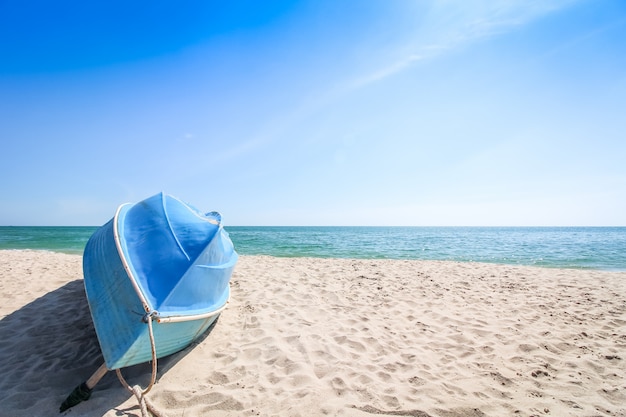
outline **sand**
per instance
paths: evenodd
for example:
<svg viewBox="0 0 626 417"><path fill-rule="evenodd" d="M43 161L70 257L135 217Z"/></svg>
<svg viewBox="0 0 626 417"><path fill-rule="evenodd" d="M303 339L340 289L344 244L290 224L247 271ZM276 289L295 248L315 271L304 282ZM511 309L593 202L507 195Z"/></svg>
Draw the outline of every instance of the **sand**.
<svg viewBox="0 0 626 417"><path fill-rule="evenodd" d="M626 416L626 273L556 269L455 262L286 258L242 256L231 281L232 301L208 336L184 351L159 361L159 380L148 397L166 416L368 416L377 415L434 417L507 416ZM39 251L0 251L0 417L59 416L58 407L75 386L86 379L103 363L82 285L81 256ZM141 416L137 402L120 384L112 371L94 389L92 398L61 414L69 416ZM123 370L130 383L146 386L149 382L150 366L146 364Z"/></svg>

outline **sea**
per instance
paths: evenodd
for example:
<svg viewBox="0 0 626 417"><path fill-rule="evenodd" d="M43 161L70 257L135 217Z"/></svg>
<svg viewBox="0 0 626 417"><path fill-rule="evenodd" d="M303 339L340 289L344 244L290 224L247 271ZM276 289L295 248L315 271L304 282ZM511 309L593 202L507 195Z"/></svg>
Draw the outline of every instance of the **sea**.
<svg viewBox="0 0 626 417"><path fill-rule="evenodd" d="M232 240L238 253L242 255L267 255L279 257L298 257L376 259L446 260L465 262L483 262L501 264L617 271L626 271L626 227L346 227L233 226L225 228ZM44 250L75 254L82 254L85 244L97 227L46 227L0 226L0 249L27 249Z"/></svg>

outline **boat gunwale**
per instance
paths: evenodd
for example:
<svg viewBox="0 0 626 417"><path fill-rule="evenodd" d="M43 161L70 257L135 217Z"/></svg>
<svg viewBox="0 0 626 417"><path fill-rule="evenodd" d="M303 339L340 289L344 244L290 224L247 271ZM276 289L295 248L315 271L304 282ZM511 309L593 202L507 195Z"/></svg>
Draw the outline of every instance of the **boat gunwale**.
<svg viewBox="0 0 626 417"><path fill-rule="evenodd" d="M153 309L151 307L143 291L134 277L132 271L131 267L126 258L122 247L120 238L118 230L118 226L119 216L123 207L128 206L133 204L130 203L121 204L117 209L114 217L113 228L114 239L118 253L118 255L129 278L137 294L141 301L143 306L146 313L150 313Z"/></svg>
<svg viewBox="0 0 626 417"><path fill-rule="evenodd" d="M176 323L188 321L201 320L210 318L218 315L223 311L224 311L230 302L231 293L229 284L228 289L228 297L226 301L222 306L217 309L210 312L202 313L201 314L187 315L182 314L180 315L172 315L162 316L157 312L155 318L158 323Z"/></svg>

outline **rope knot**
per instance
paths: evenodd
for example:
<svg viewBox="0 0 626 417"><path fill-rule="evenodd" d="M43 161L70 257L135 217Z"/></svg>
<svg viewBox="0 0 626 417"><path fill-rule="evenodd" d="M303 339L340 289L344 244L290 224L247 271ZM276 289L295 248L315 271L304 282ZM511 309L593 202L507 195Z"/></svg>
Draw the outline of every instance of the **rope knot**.
<svg viewBox="0 0 626 417"><path fill-rule="evenodd" d="M134 385L131 390L137 399L138 402L141 410L142 417L149 417L147 404L146 403L146 399L144 395L143 391L139 385Z"/></svg>
<svg viewBox="0 0 626 417"><path fill-rule="evenodd" d="M158 311L152 310L144 314L143 321L148 324L148 330L152 353L152 371L150 385L144 390L138 385L131 387L123 377L119 368L115 370L118 378L122 384L129 391L134 394L137 399L141 409L142 417L149 417L148 411L150 412L156 417L166 417L161 413L147 400L146 395L152 388L156 382L157 366L157 357L156 348L153 330L153 318L158 317Z"/></svg>
<svg viewBox="0 0 626 417"><path fill-rule="evenodd" d="M142 317L142 320L144 323L148 323L154 319L154 318L158 318L159 314L157 310L152 310L148 312Z"/></svg>

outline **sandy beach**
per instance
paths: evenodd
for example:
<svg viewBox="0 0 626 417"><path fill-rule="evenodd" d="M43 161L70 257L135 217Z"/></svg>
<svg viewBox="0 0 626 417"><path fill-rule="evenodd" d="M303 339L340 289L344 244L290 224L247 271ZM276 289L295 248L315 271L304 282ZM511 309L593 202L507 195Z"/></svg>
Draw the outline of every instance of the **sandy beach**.
<svg viewBox="0 0 626 417"><path fill-rule="evenodd" d="M287 258L242 255L231 280L232 300L209 335L182 352L159 360L159 380L148 396L159 410L169 417L241 416L365 416L380 415L426 417L531 416L626 416L626 273L541 268L456 262ZM83 289L81 256L48 252L12 250L0 252L0 417L59 416L58 407L75 386L87 379L103 363ZM91 399L61 414L69 416L141 416L137 401L121 385L112 371L94 389ZM123 370L130 383L146 386L150 379L150 366L146 364Z"/></svg>

